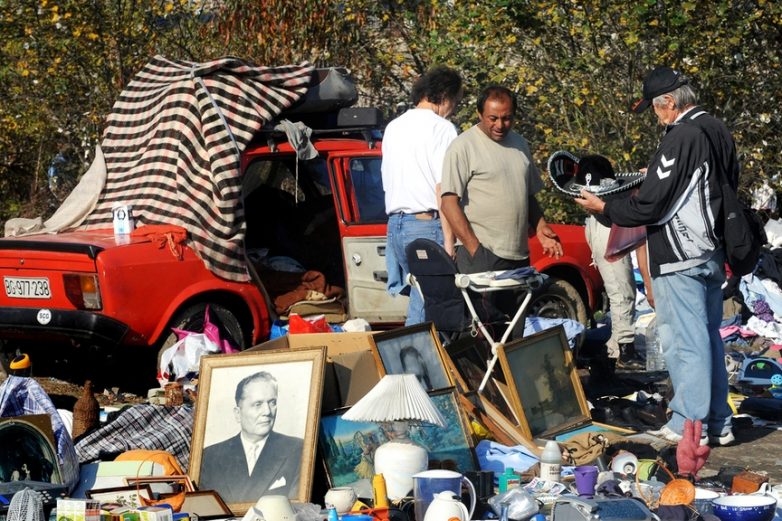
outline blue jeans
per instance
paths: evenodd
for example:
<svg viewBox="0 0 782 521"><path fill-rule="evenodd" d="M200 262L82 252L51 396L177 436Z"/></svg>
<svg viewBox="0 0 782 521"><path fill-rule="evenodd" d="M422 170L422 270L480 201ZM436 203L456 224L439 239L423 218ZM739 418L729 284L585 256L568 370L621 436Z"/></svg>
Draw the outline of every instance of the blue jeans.
<svg viewBox="0 0 782 521"><path fill-rule="evenodd" d="M422 238L433 240L442 246L445 243L440 219L423 220L408 214L393 214L388 217L387 232L386 260L388 275L387 290L391 295L406 294L410 297L405 325L411 325L421 323L425 321L424 303L421 294L407 284L407 277L409 270L404 248L415 239Z"/></svg>
<svg viewBox="0 0 782 521"><path fill-rule="evenodd" d="M673 413L667 426L676 433L682 434L685 419L701 420L710 435L723 435L730 429L732 412L728 404L728 379L725 362L724 346L719 332L722 316L722 295L721 286L725 280L724 263L724 253L719 249L707 262L695 267L653 278L652 283L656 303L657 323L659 337L675 395L669 405Z"/></svg>

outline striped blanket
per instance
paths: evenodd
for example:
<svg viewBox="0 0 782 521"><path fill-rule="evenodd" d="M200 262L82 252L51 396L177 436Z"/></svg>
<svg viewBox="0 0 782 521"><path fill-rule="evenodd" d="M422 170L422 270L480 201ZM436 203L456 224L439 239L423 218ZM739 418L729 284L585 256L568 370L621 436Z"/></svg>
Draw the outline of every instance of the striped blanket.
<svg viewBox="0 0 782 521"><path fill-rule="evenodd" d="M118 205L131 205L136 226L151 224L170 224L184 227L188 232L191 246L210 271L227 280L249 281L243 250L245 227L241 196L240 155L255 132L302 96L310 83L313 68L307 64L275 67L257 67L235 58L223 58L205 63L177 61L157 56L135 75L113 106L102 141L107 170L106 183L95 208L79 228L84 229L112 227L112 208Z"/></svg>

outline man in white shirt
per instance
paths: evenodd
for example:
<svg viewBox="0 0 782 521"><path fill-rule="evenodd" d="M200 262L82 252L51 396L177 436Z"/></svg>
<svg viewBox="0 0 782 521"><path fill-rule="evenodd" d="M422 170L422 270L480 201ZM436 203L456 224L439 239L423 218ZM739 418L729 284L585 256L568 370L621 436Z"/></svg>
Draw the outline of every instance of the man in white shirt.
<svg viewBox="0 0 782 521"><path fill-rule="evenodd" d="M389 123L384 133L383 146L382 176L388 225L386 255L388 278L387 288L390 295L410 294L406 326L426 321L421 295L407 284L406 278L409 271L405 253L406 245L418 238L428 238L444 246L449 253L453 252L453 235L447 222L440 214L440 185L445 150L457 134L456 129L447 119L453 112L463 94L461 78L457 72L444 66L438 66L429 70L415 82L411 95L415 107Z"/></svg>

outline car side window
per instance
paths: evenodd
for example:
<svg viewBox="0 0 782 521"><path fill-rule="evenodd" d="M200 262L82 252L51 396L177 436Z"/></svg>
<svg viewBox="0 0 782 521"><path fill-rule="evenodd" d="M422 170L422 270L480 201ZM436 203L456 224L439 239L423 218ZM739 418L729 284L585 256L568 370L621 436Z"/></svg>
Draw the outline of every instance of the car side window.
<svg viewBox="0 0 782 521"><path fill-rule="evenodd" d="M387 221L387 216L385 210L385 196L382 184L381 167L381 158L377 157L351 158L349 165L349 174L354 193L356 203L358 207L358 223L383 223Z"/></svg>

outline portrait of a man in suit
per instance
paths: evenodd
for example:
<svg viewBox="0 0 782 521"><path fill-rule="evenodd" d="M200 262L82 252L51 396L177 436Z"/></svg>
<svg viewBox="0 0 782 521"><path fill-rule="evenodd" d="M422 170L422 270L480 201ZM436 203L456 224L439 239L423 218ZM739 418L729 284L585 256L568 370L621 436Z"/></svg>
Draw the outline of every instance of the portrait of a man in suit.
<svg viewBox="0 0 782 521"><path fill-rule="evenodd" d="M207 446L203 449L199 488L203 490L218 490L226 503L254 501L264 495L286 495L295 499L299 488L303 439L275 432L274 425L277 417L278 383L273 375L265 371L258 371L242 379L235 388L233 418L239 424L240 433L226 440Z"/></svg>

